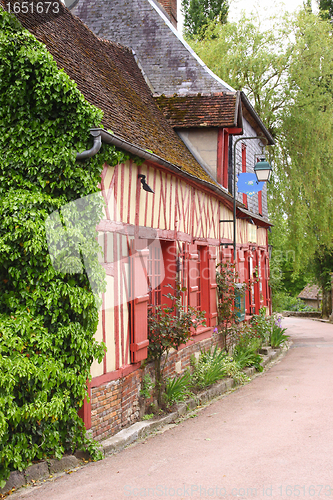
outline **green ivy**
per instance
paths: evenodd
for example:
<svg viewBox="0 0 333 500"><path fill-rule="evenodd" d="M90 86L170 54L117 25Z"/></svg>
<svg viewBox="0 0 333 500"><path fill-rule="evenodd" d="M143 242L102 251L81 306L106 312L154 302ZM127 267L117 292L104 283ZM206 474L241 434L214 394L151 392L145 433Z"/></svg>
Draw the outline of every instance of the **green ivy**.
<svg viewBox="0 0 333 500"><path fill-rule="evenodd" d="M13 17L0 8L0 460L0 487L4 486L11 470L21 470L37 459L61 456L65 450L87 446L92 449L87 440L83 424L77 413L86 395L86 382L90 375L90 368L94 359L102 360L106 346L93 340L97 328L99 304L95 297L105 288L105 281L96 257L98 249L95 228L101 217L102 206L98 201L80 222L80 232L87 237L79 258L92 269L95 295L84 269L77 273L61 272L53 267L48 250L45 223L50 214L73 201L97 192L104 161L111 165L126 161L130 156L110 145L104 145L96 156L83 162L76 162L76 152L90 149L92 142L88 132L90 127L101 127L102 112L87 102L74 83L57 65L44 46Z"/></svg>

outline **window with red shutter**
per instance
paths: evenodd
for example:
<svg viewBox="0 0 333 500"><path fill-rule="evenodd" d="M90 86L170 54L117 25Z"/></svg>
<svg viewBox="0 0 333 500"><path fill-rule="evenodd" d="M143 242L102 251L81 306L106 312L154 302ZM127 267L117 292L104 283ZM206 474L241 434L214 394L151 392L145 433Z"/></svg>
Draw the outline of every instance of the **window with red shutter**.
<svg viewBox="0 0 333 500"><path fill-rule="evenodd" d="M136 239L131 242L131 293L132 299L130 307L131 323L131 343L130 347L131 353L131 360L133 364L147 358L147 349L149 344L148 337L148 326L147 322L149 295L147 276L147 263L149 254L148 241L143 239Z"/></svg>

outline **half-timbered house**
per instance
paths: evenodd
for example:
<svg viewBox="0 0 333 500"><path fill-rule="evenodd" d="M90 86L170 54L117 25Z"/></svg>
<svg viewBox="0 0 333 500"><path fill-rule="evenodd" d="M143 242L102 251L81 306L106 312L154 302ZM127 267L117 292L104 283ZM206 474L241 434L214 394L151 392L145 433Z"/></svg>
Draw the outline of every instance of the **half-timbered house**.
<svg viewBox="0 0 333 500"><path fill-rule="evenodd" d="M147 318L149 306L163 303L166 287L180 281L187 289L184 299L187 303L205 312L206 326L199 328L189 343L170 355L168 373L180 373L189 365L192 354L221 340L217 333L216 265L221 259L233 259L231 247L220 245L233 242L233 224L219 220L233 220L233 198L230 192L232 138L236 134L263 135L270 145L274 142L245 96L235 91L212 74L179 38L171 24L153 0L146 1L162 28L167 28L176 42L181 44L184 69L175 61L175 75L167 74L165 66L173 57L171 52L164 55L160 63L162 76L143 68L146 60L143 51L139 56L117 42L140 49L130 40L102 40L61 5L61 15L49 22L37 23L30 16L18 15L21 22L45 45L57 63L75 82L87 100L104 111L103 128L91 130L92 141L112 144L130 153L141 161L130 160L116 166L102 165L100 186L106 203L105 216L98 226L99 239L103 252L101 263L106 271L107 284L96 337L106 343L107 351L102 363L93 362L90 387L90 403L85 405L83 415L86 427L91 428L94 437L101 439L113 434L140 417L139 396L143 373L142 362L146 360L148 343ZM247 200L241 195L237 201L237 248L241 279L249 282L257 268L257 279L247 295L247 316L259 311L260 307L271 307L268 283L267 209L265 190L261 200ZM247 145L245 140L240 149L240 170L249 169L250 163L260 151L257 144ZM80 0L76 8L81 17L83 12L93 13L94 9ZM166 43L161 34L155 41L161 46ZM109 18L100 11L99 18L107 22ZM171 81L176 82L176 90L173 84L168 91L167 83ZM83 154L88 157L95 152L93 148ZM126 20L125 10L117 21ZM136 22L139 40L141 22ZM112 11L119 2L113 0ZM111 31L102 35L111 38ZM182 71L186 78L178 78Z"/></svg>

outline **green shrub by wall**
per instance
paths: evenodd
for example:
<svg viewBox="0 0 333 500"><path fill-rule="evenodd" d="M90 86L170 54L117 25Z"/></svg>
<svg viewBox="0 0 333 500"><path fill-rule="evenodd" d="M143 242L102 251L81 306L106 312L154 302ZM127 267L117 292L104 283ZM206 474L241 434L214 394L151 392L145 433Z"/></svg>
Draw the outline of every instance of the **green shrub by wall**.
<svg viewBox="0 0 333 500"><path fill-rule="evenodd" d="M0 9L0 487L4 485L10 470L21 470L34 460L53 456L60 457L65 450L84 446L87 442L83 425L77 414L86 393L86 382L93 359L101 360L104 354L104 345L96 342L93 337L97 326L99 305L92 292L86 273L70 274L61 273L52 267L45 232L45 221L50 214L69 202L97 192L103 163L114 165L127 159L127 155L111 146L103 145L101 151L93 158L80 163L76 162L76 152L91 148L89 128L101 126L102 112L88 103L67 75L60 70L44 46L40 43L12 17ZM84 221L89 239L88 257L93 265L96 260L97 242L92 236L101 215L101 207L95 206ZM96 276L98 292L104 288L104 280L99 268Z"/></svg>

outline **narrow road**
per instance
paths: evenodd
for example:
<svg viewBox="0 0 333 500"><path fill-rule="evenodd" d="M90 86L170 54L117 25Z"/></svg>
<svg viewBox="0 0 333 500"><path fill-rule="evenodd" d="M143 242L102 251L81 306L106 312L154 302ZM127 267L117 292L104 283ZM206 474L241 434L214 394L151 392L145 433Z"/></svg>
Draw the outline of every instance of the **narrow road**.
<svg viewBox="0 0 333 500"><path fill-rule="evenodd" d="M128 448L120 453L42 486L19 491L11 497L39 500L121 500L127 498L169 499L242 498L276 498L280 499L301 498L328 498L333 496L333 325L305 319L285 318L283 322L292 338L294 344L282 360L248 384L199 411L197 415L166 431Z"/></svg>

